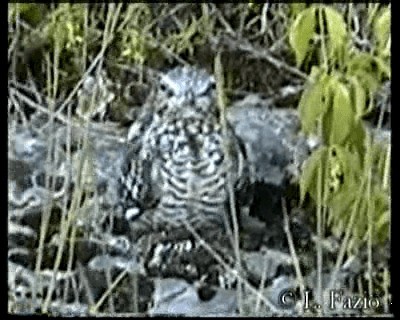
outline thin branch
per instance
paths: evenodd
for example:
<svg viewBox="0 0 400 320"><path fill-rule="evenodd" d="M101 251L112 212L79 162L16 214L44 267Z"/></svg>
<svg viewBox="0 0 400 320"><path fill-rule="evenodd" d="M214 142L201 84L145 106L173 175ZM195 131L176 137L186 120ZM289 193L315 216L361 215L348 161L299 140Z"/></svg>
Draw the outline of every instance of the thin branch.
<svg viewBox="0 0 400 320"><path fill-rule="evenodd" d="M360 188L358 191L357 199L355 203L353 204L350 218L349 219L344 238L340 249L337 258L333 272L331 273L331 277L327 288L332 288L335 281L338 273L343 261L346 251L350 237L351 236L354 224L359 213L361 211L359 207L361 203L363 196L363 192L366 182L364 178L361 183Z"/></svg>
<svg viewBox="0 0 400 320"><path fill-rule="evenodd" d="M279 310L275 307L273 303L271 302L264 296L255 288L244 278L228 265L216 251L208 244L206 242L186 220L181 220L189 232L193 235L195 239L199 244L201 246L212 255L215 260L228 272L234 276L238 278L240 277L242 282L247 289L253 294L257 296L265 305L269 307L272 312L278 312Z"/></svg>
<svg viewBox="0 0 400 320"><path fill-rule="evenodd" d="M274 66L278 69L281 69L299 77L304 80L308 78L307 74L303 73L298 69L287 64L283 61L276 58L271 54L269 50L261 48L257 48L253 46L250 42L244 39L237 40L227 36L223 37L217 37L213 36L215 37L210 37L211 46L215 49L219 48L220 45L223 44L227 46L228 50L240 50L249 53L252 58L258 59L265 60Z"/></svg>
<svg viewBox="0 0 400 320"><path fill-rule="evenodd" d="M56 113L58 112L53 112L35 102L14 88L10 88L10 94L15 96L21 100L26 103L31 107L41 112L50 116L54 116L54 118L65 124L70 125L74 128L74 132L82 133L83 128L82 127L82 123L78 123L68 119L61 114ZM108 125L108 127L103 124L98 124L90 121L90 126L91 130L93 130L103 134L108 134L107 138L115 140L119 143L125 143L126 138L121 138L122 134L121 130L114 126ZM120 133L120 136L119 136L114 133Z"/></svg>
<svg viewBox="0 0 400 320"><path fill-rule="evenodd" d="M127 271L126 269L122 271L114 281L112 284L100 298L96 304L90 311L91 314L97 314L97 311L101 306L104 302L105 300L112 292L116 287L123 279L128 273L128 269Z"/></svg>
<svg viewBox="0 0 400 320"><path fill-rule="evenodd" d="M216 6L215 4L211 4L213 5L217 15L218 20L222 23L225 28L225 31L230 35L235 37L237 36L235 32L228 22L227 22L225 18L221 12Z"/></svg>
<svg viewBox="0 0 400 320"><path fill-rule="evenodd" d="M283 213L284 231L287 237L289 248L290 253L293 260L294 265L297 279L299 283L302 298L303 296L304 298L305 284L304 278L302 274L298 257L295 248L292 236L289 225L289 220L286 203L284 199L282 198L281 202L282 202Z"/></svg>
<svg viewBox="0 0 400 320"><path fill-rule="evenodd" d="M222 66L221 61L221 56L219 52L215 59L215 72L217 81L218 103L219 109L220 107L221 120L225 144L224 152L228 163L232 163L229 152L227 126L225 101L223 91L224 82ZM232 174L228 174L228 184L227 182L231 218L233 226L233 241L234 249L236 260L236 268L240 275L242 270L239 246L239 228L237 218L237 214L235 204L235 199L233 187ZM238 289L237 287L240 314L242 314L242 295L241 282L239 277Z"/></svg>

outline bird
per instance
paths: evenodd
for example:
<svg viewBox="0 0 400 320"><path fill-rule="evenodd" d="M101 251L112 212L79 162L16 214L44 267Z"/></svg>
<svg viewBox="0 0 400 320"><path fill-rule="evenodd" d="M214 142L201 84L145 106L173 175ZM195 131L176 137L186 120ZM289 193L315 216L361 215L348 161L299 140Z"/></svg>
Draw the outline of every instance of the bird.
<svg viewBox="0 0 400 320"><path fill-rule="evenodd" d="M122 174L119 180L120 206L126 220L132 222L140 221L153 229L177 229L188 223L199 230L209 226L225 229L228 225L227 212L229 199L227 185L230 180L236 191L240 189L239 185L244 185L247 178L242 165L245 155L243 149L230 128L224 131L220 118L220 114L216 99L216 79L203 69L186 66L178 66L165 73L161 74L157 83L136 120L129 129L127 140L131 148L122 169Z"/></svg>

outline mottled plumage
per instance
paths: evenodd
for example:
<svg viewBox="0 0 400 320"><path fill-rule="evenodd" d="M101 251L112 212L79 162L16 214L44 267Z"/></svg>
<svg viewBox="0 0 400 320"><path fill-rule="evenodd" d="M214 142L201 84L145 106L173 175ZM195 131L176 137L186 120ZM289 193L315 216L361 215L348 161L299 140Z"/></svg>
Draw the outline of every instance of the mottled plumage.
<svg viewBox="0 0 400 320"><path fill-rule="evenodd" d="M243 158L237 141L230 131L225 139L218 115L218 109L215 99L215 80L204 71L186 67L178 67L163 75L138 119L129 130L128 139L131 145L132 151L123 170L124 174L121 180L121 200L126 218L132 220L144 213L142 220L147 221L154 227L180 226L183 219L196 226L209 223L223 226L228 198L227 189L228 175L232 174L234 183L239 182L240 170L239 160ZM144 212L155 207L154 212ZM224 151L227 145L229 157Z"/></svg>

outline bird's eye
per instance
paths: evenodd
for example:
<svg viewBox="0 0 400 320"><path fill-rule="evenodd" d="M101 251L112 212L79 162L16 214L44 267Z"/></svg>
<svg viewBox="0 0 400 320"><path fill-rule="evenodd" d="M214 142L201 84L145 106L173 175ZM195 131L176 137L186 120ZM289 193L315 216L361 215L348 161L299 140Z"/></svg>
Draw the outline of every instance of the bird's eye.
<svg viewBox="0 0 400 320"><path fill-rule="evenodd" d="M160 88L161 91L165 91L167 89L165 85L163 83L162 85L161 83Z"/></svg>

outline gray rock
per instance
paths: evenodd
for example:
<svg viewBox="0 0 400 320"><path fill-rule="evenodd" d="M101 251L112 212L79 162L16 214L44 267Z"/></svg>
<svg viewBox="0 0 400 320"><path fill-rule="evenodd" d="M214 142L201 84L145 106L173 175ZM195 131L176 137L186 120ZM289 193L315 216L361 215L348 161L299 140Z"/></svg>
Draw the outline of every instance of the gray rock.
<svg viewBox="0 0 400 320"><path fill-rule="evenodd" d="M217 289L216 294L208 301L202 301L199 297L196 288L183 280L175 279L158 279L155 281L154 306L150 311L150 315L164 315L205 316L232 316L236 315L237 306L236 295L236 291L230 290Z"/></svg>
<svg viewBox="0 0 400 320"><path fill-rule="evenodd" d="M300 134L300 125L297 110L291 109L271 109L267 102L256 95L249 95L246 98L235 103L227 110L227 120L233 128L235 133L240 139L245 147L248 158L254 168L254 177L256 181L260 181L278 186L282 185L286 177L297 175L298 171L308 155L312 146L312 142Z"/></svg>
<svg viewBox="0 0 400 320"><path fill-rule="evenodd" d="M288 254L283 253L280 251L267 249L265 250L261 250L258 252L243 252L243 258L246 263L247 271L255 275L261 279L264 273L266 273L264 276L266 280L271 279L276 276L277 271L280 266L290 266L293 264L291 256Z"/></svg>
<svg viewBox="0 0 400 320"><path fill-rule="evenodd" d="M89 269L97 271L103 271L110 270L114 268L122 270L127 270L131 273L138 271L139 269L137 262L133 259L125 259L121 257L115 256L103 255L99 255L90 260L88 264Z"/></svg>

